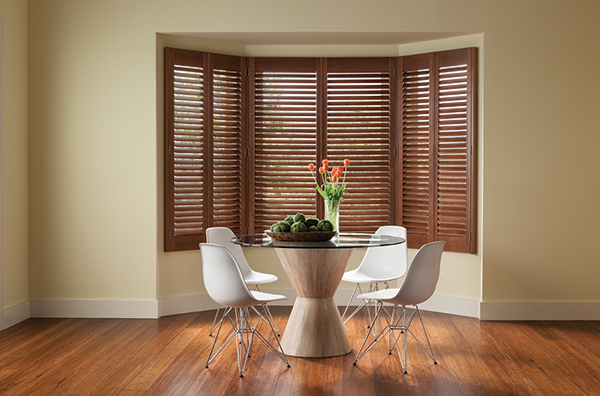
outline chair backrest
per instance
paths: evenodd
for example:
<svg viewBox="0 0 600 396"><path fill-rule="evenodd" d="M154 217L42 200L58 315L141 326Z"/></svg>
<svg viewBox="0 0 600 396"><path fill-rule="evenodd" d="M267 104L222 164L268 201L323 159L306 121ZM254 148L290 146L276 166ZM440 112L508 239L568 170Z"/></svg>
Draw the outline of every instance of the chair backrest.
<svg viewBox="0 0 600 396"><path fill-rule="evenodd" d="M360 264L358 270L363 273L373 278L386 279L395 279L405 275L407 268L407 242L390 246L368 248L363 259ZM375 234L382 235L390 235L402 237L406 240L407 236L406 228L398 226L382 226L377 230Z"/></svg>
<svg viewBox="0 0 600 396"><path fill-rule="evenodd" d="M230 242L231 238L235 237L235 235L229 228L223 227L211 227L206 230L207 243L220 245L226 247L235 259L241 270L245 279L252 273L252 271L245 257L241 246Z"/></svg>
<svg viewBox="0 0 600 396"><path fill-rule="evenodd" d="M398 293L394 299L394 303L404 305L414 305L419 304L429 299L434 293L439 277L441 258L446 241L439 241L426 244L421 247L414 257L409 268L403 283Z"/></svg>
<svg viewBox="0 0 600 396"><path fill-rule="evenodd" d="M223 306L230 307L246 307L255 305L256 301L251 294L245 282L241 271L235 259L229 251L224 246L215 244L203 243L199 245L202 257L203 275L205 287L210 297L217 303Z"/></svg>

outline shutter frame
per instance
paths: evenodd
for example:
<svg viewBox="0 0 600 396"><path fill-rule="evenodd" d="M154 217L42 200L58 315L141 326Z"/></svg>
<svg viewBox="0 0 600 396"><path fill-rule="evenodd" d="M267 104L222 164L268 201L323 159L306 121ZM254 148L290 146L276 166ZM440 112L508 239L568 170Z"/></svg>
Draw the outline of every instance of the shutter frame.
<svg viewBox="0 0 600 396"><path fill-rule="evenodd" d="M475 133L473 92L474 84L473 59L476 53L475 49L460 49L435 53L437 101L436 106L437 143L435 156L436 192L434 213L436 224L435 240L446 240L446 251L475 253L476 246L473 236L476 216L474 208L476 180L473 176L476 166L473 156L473 145L476 137Z"/></svg>
<svg viewBox="0 0 600 396"><path fill-rule="evenodd" d="M200 222L199 231L192 231L189 235L177 234L176 225L177 219L175 199L176 192L175 187L176 172L175 167L175 154L177 148L175 144L175 124L177 120L175 113L175 70L178 65L202 69L202 78L205 79L206 73L205 67L206 54L201 52L165 48L165 63L164 67L165 75L165 174L165 222L164 251L171 251L186 250L196 248L204 236L205 225L204 220L206 215L203 202L201 207L202 215ZM202 179L200 190L202 195L200 200L204 201L205 195L205 183ZM205 107L197 106L204 116L205 117ZM202 118L203 129L205 129L204 123L206 118ZM201 93L204 95L204 88Z"/></svg>
<svg viewBox="0 0 600 396"><path fill-rule="evenodd" d="M243 154L243 145L247 143L243 138L246 125L246 117L243 111L245 96L242 78L245 62L245 58L169 48L165 48L165 193L165 222L164 251L194 250L198 248L198 244L205 241L205 230L213 225L226 226L240 232L244 224L239 221L245 217L244 206L247 202L239 201L234 210L239 211L239 218L231 222L223 221L215 214L215 201L221 209L216 212L226 211L232 208L222 204L218 198L223 184L215 173L221 169L214 165L215 139L220 139L219 132L213 128L214 117L213 88L214 72L215 68L234 68L239 71L240 81L240 123L235 127L239 136L236 150L239 150L239 155L235 157L226 156L228 161L232 163L235 170L240 176L235 191L244 196L245 187L242 174L245 170ZM177 144L175 143L177 118L175 104L175 69L189 66L202 69L202 106L198 106L197 111L202 111L202 121L196 129L201 145L195 151L202 163L201 171L196 178L201 179L193 189L193 195L202 194L195 212L202 214L187 221L178 214L176 200L178 195L176 163ZM197 226L184 230L178 221L195 222ZM195 161L191 154L182 157L181 161ZM217 129L228 129L217 121ZM182 196L191 197L190 193Z"/></svg>
<svg viewBox="0 0 600 396"><path fill-rule="evenodd" d="M462 49L404 57L398 60L400 67L401 85L399 105L400 121L400 150L401 157L398 162L400 167L399 206L401 211L398 222L408 228L408 247L417 248L428 242L442 240L447 242L445 250L459 252L476 253L476 247L476 138L477 114L476 110L477 92L477 48ZM409 124L410 116L406 106L408 92L406 74L420 69L429 69L429 99L427 109L428 130L429 164L428 168L429 186L427 205L427 228L415 228L412 222L411 207L410 173L412 168L407 162L410 151L407 142L411 135ZM454 109L458 105L447 102L456 100L457 95L464 91L464 113ZM464 72L464 78L456 79L452 73L458 72L460 64ZM460 184L461 174L464 175L464 192ZM459 90L451 89L456 83L460 79ZM461 134L460 127L464 129L464 142Z"/></svg>
<svg viewBox="0 0 600 396"><path fill-rule="evenodd" d="M211 227L228 227L237 235L244 234L246 225L245 216L245 185L246 161L245 157L246 133L245 110L246 106L244 92L245 58L223 55L214 55L212 69L213 91L212 138L212 198L210 202L212 206Z"/></svg>

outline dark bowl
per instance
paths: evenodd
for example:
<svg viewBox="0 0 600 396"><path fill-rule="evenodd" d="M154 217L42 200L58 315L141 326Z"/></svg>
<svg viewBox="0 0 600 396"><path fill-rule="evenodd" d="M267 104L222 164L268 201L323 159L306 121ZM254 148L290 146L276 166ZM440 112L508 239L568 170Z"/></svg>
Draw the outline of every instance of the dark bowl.
<svg viewBox="0 0 600 396"><path fill-rule="evenodd" d="M274 240L279 241L304 242L309 242L328 241L336 235L336 231L329 231L295 232L276 232L266 231L267 235Z"/></svg>

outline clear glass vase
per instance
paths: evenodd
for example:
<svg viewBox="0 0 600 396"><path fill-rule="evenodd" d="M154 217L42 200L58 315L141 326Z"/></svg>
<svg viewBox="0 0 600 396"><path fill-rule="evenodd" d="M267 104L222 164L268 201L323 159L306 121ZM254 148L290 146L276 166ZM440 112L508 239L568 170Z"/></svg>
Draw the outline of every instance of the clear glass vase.
<svg viewBox="0 0 600 396"><path fill-rule="evenodd" d="M330 199L332 200L324 199L325 207L325 219L329 220L334 226L334 231L337 231L339 235L339 210L340 200Z"/></svg>

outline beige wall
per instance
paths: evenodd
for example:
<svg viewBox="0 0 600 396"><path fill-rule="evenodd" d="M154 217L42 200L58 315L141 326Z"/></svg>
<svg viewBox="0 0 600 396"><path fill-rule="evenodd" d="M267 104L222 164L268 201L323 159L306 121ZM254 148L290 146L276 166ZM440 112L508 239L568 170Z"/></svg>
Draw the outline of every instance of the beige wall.
<svg viewBox="0 0 600 396"><path fill-rule="evenodd" d="M145 1L30 1L29 6L29 73L30 95L29 105L30 205L30 299L139 300L156 300L156 238L157 176L154 47L155 36L144 13Z"/></svg>
<svg viewBox="0 0 600 396"><path fill-rule="evenodd" d="M27 0L0 0L0 14L3 24L2 41L3 97L3 120L2 163L3 193L2 202L3 208L2 247L4 307L10 307L28 300L29 296L28 277L28 178L27 97Z"/></svg>
<svg viewBox="0 0 600 396"><path fill-rule="evenodd" d="M162 253L161 167L162 129L160 105L157 101L161 69L157 49L169 39L156 33L193 32L464 32L479 35L482 45L480 157L479 255L446 254L438 293L494 301L600 301L600 290L595 284L600 275L597 255L591 245L600 236L596 224L600 223L600 187L593 171L598 169L595 153L600 139L596 115L599 106L600 34L600 1L523 0L495 1L465 0L447 1L377 0L361 2L310 0L291 2L276 0L245 1L121 0L86 1L72 0L29 0L29 223L30 299L149 299L202 292L198 252ZM276 287L289 287L272 252L249 251L250 262L260 270L276 272L282 279ZM411 52L441 45L437 42L398 46L398 52ZM252 47L252 53L275 49ZM28 154L18 154L21 163ZM226 45L234 53L239 47Z"/></svg>

